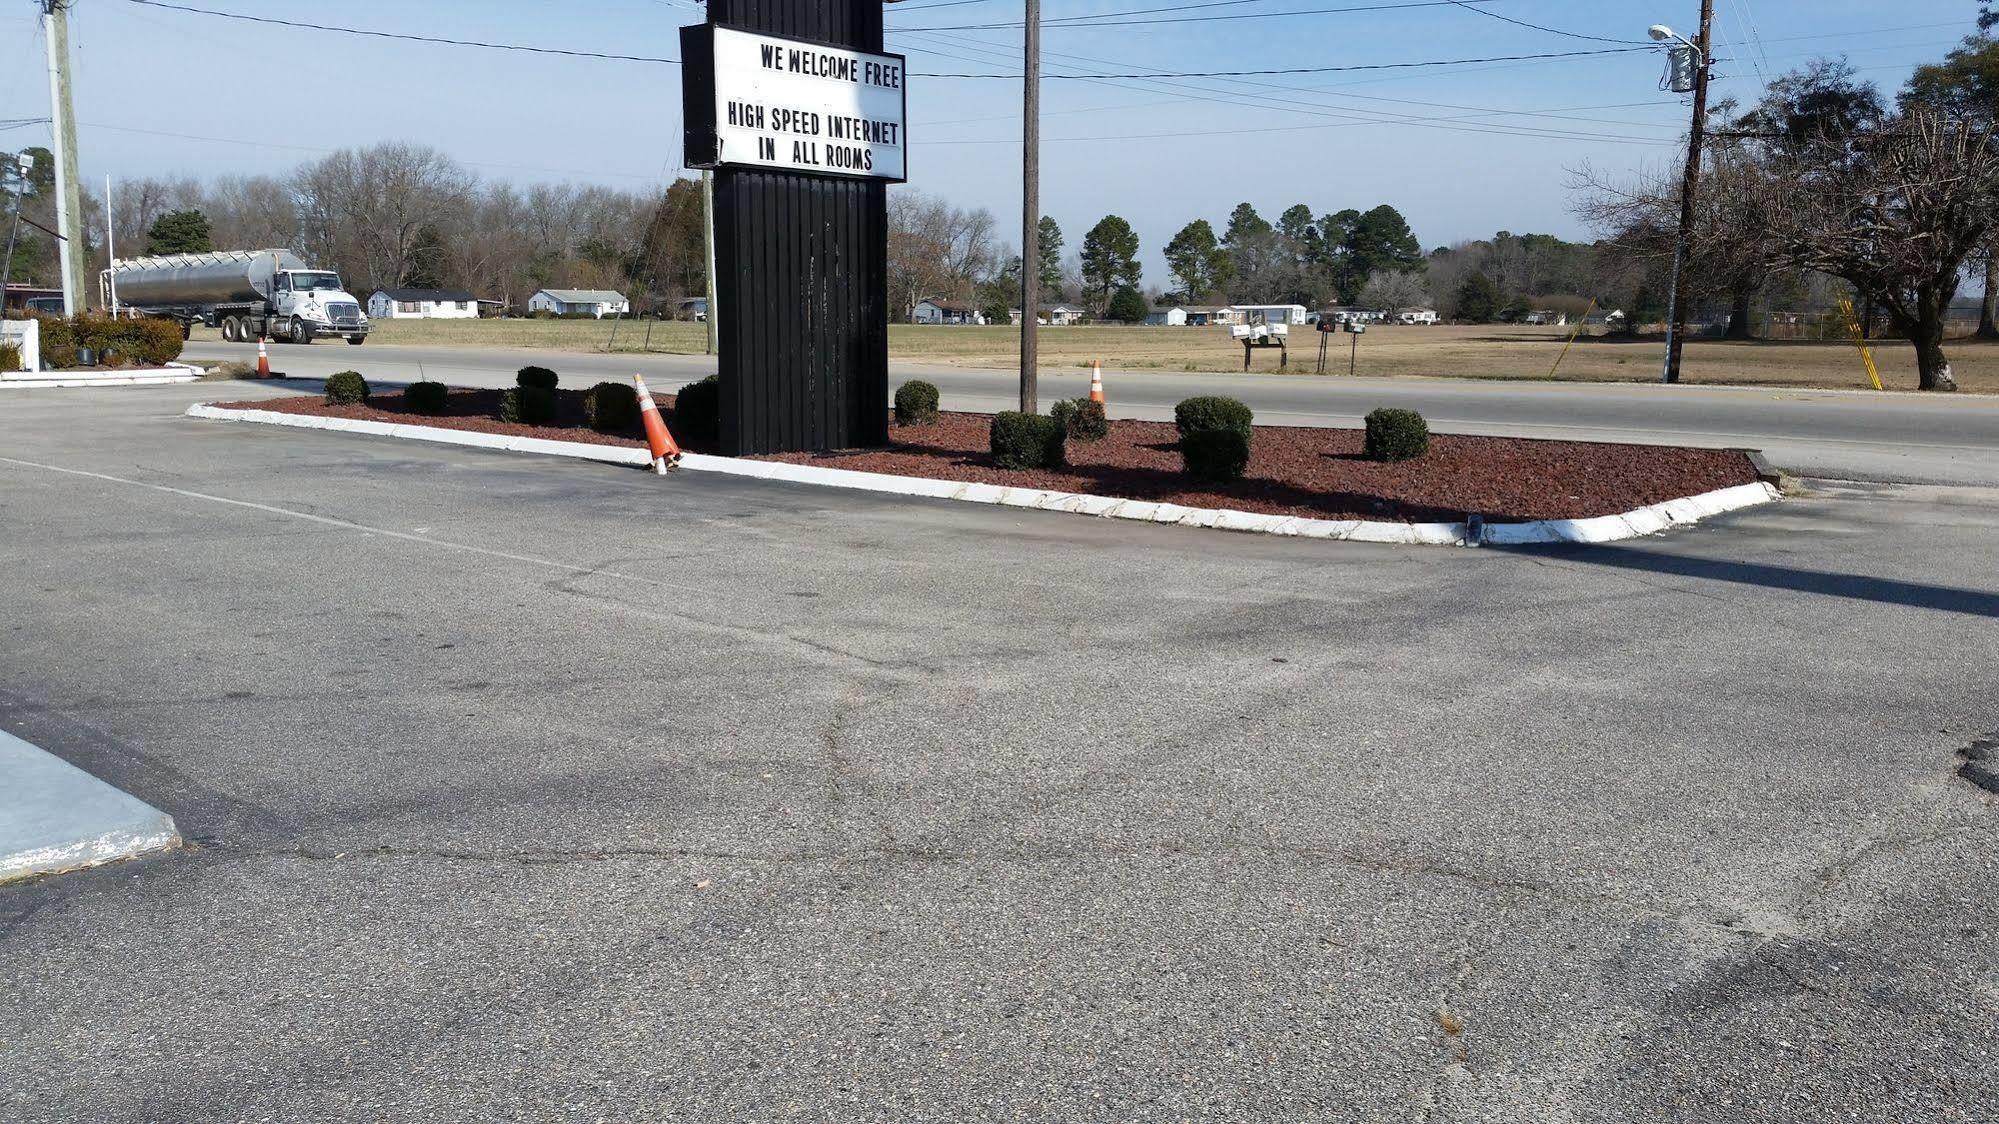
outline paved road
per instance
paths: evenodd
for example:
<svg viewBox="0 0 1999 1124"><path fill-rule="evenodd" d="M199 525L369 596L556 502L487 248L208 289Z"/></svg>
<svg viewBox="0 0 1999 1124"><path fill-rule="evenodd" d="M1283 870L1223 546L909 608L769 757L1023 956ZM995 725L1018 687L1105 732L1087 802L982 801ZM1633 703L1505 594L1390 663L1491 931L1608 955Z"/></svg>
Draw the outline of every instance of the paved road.
<svg viewBox="0 0 1999 1124"><path fill-rule="evenodd" d="M1481 551L1306 543L603 466L176 417L209 387L17 394L0 414L0 724L173 814L195 845L185 852L0 892L0 1118L24 1121L467 1119L691 1120L1992 1121L1999 1113L1999 800L1956 776L1962 748L1999 728L1999 492L1844 484L1695 530L1614 548Z"/></svg>
<svg viewBox="0 0 1999 1124"><path fill-rule="evenodd" d="M1780 464L1806 475L1860 480L1999 486L1999 397L1732 388L1253 375L1248 376L1112 371L1107 378L1115 414L1164 419L1177 401L1194 394L1227 393L1242 397L1269 423L1351 426L1374 407L1391 403L1421 410L1440 431L1595 440L1759 447ZM713 372L714 360L699 356L551 355L499 349L320 344L307 348L273 346L274 364L288 373L316 377L347 368L390 382L427 377L466 386L511 385L514 370L528 361L543 361L579 381L626 377L636 370L668 387ZM1012 406L1018 377L1011 372L897 363L894 378L922 377L938 383L950 408L994 411ZM1087 376L1073 371L1044 373L1045 399L1086 393ZM189 357L254 357L254 347L201 342L190 347Z"/></svg>

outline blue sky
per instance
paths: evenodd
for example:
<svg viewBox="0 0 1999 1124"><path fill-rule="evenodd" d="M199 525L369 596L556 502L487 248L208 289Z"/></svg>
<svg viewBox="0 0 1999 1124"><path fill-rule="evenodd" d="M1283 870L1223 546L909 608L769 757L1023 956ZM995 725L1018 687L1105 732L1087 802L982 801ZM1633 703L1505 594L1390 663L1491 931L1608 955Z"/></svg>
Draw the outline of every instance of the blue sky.
<svg viewBox="0 0 1999 1124"><path fill-rule="evenodd" d="M1248 200L1270 217L1300 201L1318 213L1390 202L1405 212L1426 247L1503 230L1585 234L1569 211L1568 170L1586 163L1609 171L1671 165L1686 103L1657 89L1662 61L1650 52L1428 69L1226 79L1050 81L1045 85L1043 208L1062 224L1072 246L1108 211L1128 217L1142 236L1149 280L1165 280L1158 248L1186 221L1203 216L1220 225L1235 204ZM490 179L591 181L636 188L679 173L678 68L656 64L560 58L363 38L245 23L113 0L77 0L72 19L82 170L87 183L113 176L281 173L323 151L395 138L434 145ZM1507 24L1499 14L1575 34L1625 42L1661 20L1691 35L1698 8L1691 0L1484 0L1485 14L1451 3L1317 15L1301 13L1394 0L1209 0L1208 6L1133 18L1223 17L1098 28L1049 26L1043 37L1049 73L1284 69L1608 49L1618 45ZM1753 98L1762 80L1820 55L1846 54L1863 75L1890 89L1972 29L1972 0L1718 0L1719 95ZM187 0L193 6L406 33L676 57L676 26L702 18L690 0L399 0L316 5ZM1019 82L912 77L910 95L911 185L966 206L990 207L1007 231L1018 225ZM913 0L891 10L890 48L910 55L912 72L1018 72L1020 29L965 26L1019 21L1021 0ZM46 80L33 5L17 0L0 9L0 120L46 114ZM1044 0L1045 19L1177 7L1186 0ZM0 149L46 142L40 125L0 132Z"/></svg>

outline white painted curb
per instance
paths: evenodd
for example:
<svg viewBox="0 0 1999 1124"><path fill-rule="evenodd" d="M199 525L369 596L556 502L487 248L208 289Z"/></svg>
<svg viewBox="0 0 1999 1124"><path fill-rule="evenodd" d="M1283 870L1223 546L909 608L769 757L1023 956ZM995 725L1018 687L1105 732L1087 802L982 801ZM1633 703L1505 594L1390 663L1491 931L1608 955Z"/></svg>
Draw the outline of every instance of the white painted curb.
<svg viewBox="0 0 1999 1124"><path fill-rule="evenodd" d="M196 381L203 372L202 368L189 364L174 362L160 368L128 369L100 374L56 371L40 372L11 372L0 375L0 389L42 389L181 384Z"/></svg>
<svg viewBox="0 0 1999 1124"><path fill-rule="evenodd" d="M905 476L687 453L680 463L685 470L837 488L1092 515L1099 517L1295 537L1406 545L1468 545L1465 523L1418 523L1319 519L1177 505L1064 492ZM1485 525L1481 542L1497 545L1564 542L1603 543L1638 537L1780 498L1776 489L1759 482L1653 505L1622 514L1585 519ZM639 448L488 434L426 426L323 417L197 404L188 407L186 416L360 433L641 466L651 463L647 452Z"/></svg>

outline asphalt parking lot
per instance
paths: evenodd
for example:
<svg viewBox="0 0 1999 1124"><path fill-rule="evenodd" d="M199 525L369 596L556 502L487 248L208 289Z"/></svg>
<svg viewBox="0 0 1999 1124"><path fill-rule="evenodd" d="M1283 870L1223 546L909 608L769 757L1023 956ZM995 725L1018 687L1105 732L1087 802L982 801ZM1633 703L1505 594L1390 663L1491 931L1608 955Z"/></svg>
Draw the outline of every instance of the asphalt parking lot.
<svg viewBox="0 0 1999 1124"><path fill-rule="evenodd" d="M1999 798L1958 776L1962 749L1999 729L1999 490L1816 482L1807 496L1621 547L1495 551L1298 542L606 466L177 417L214 388L25 393L0 405L0 725L173 814L191 845L182 852L0 889L0 1117L28 1121L499 1119L1746 1121L1999 1121Z"/></svg>

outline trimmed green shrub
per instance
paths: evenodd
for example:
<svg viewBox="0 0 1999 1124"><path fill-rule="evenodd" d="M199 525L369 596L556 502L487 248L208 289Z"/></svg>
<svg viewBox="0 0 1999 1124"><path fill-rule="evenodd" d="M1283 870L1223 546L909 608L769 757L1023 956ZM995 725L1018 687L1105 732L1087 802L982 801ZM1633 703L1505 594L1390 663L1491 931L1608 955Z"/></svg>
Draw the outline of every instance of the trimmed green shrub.
<svg viewBox="0 0 1999 1124"><path fill-rule="evenodd" d="M366 403L371 393L369 385L360 373L353 371L344 371L328 376L325 385L325 397L330 404L352 405Z"/></svg>
<svg viewBox="0 0 1999 1124"><path fill-rule="evenodd" d="M677 393L673 410L673 433L681 440L711 442L719 439L720 421L720 387L718 375L713 375L683 387Z"/></svg>
<svg viewBox="0 0 1999 1124"><path fill-rule="evenodd" d="M545 425L553 422L556 414L556 398L554 390L539 386L518 386L503 392L499 410L499 419L505 422L528 425Z"/></svg>
<svg viewBox="0 0 1999 1124"><path fill-rule="evenodd" d="M517 385L521 387L534 387L552 391L557 388L559 377L553 370L539 366L530 365L519 369L517 373Z"/></svg>
<svg viewBox="0 0 1999 1124"><path fill-rule="evenodd" d="M920 380L912 380L902 384L897 390L894 397L894 411L897 424L905 426L933 424L936 420L939 412L940 392L934 384Z"/></svg>
<svg viewBox="0 0 1999 1124"><path fill-rule="evenodd" d="M1101 439L1108 434L1108 423L1103 404L1083 396L1072 400L1058 400L1051 407L1051 416L1062 426L1070 439L1088 442Z"/></svg>
<svg viewBox="0 0 1999 1124"><path fill-rule="evenodd" d="M1002 468L1029 469L1061 466L1066 460L1066 431L1062 424L1051 417L1014 411L995 414L990 427L990 447L995 464Z"/></svg>
<svg viewBox="0 0 1999 1124"><path fill-rule="evenodd" d="M70 318L40 315L40 351L47 364L58 369L76 367L79 348L86 347L95 351L100 365L115 364L158 367L179 358L184 345L183 330L176 322L166 319L120 317L87 314Z"/></svg>
<svg viewBox="0 0 1999 1124"><path fill-rule="evenodd" d="M1248 431L1235 428L1195 430L1182 438L1180 445L1184 466L1189 475L1203 482L1224 483L1238 479L1243 475L1249 458L1252 437Z"/></svg>
<svg viewBox="0 0 1999 1124"><path fill-rule="evenodd" d="M1394 408L1379 408L1366 415L1364 455L1370 459L1387 462L1399 462L1424 456L1429 450L1429 431L1425 420L1417 411Z"/></svg>
<svg viewBox="0 0 1999 1124"><path fill-rule="evenodd" d="M631 383L604 381L593 386L585 395L584 404L586 417L591 427L599 432L612 433L626 432L638 426L640 421L640 407L636 389Z"/></svg>
<svg viewBox="0 0 1999 1124"><path fill-rule="evenodd" d="M1222 396L1199 396L1184 400L1175 407L1175 423L1183 438L1197 431L1221 429L1239 429L1247 436L1252 432L1253 413L1247 405L1238 400Z"/></svg>
<svg viewBox="0 0 1999 1124"><path fill-rule="evenodd" d="M435 381L419 381L409 385L404 392L404 402L412 412L434 416L441 415L446 412L449 389L446 385Z"/></svg>

